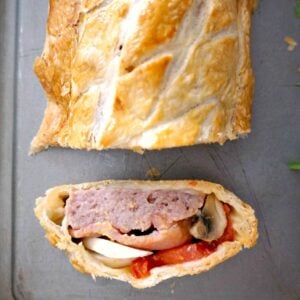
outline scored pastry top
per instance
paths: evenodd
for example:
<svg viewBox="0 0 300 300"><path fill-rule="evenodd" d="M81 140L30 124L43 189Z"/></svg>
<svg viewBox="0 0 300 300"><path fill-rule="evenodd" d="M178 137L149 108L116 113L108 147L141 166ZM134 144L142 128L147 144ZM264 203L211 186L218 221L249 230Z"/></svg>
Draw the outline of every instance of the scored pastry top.
<svg viewBox="0 0 300 300"><path fill-rule="evenodd" d="M42 56L36 59L34 69L47 95L48 103L40 130L32 143L32 151L35 152L51 146L58 146L85 149L123 148L136 150L147 149L157 149L213 142L223 143L228 139L234 139L250 131L251 106L253 90L253 76L250 58L249 39L251 12L254 6L254 0L130 0L50 0L46 42Z"/></svg>

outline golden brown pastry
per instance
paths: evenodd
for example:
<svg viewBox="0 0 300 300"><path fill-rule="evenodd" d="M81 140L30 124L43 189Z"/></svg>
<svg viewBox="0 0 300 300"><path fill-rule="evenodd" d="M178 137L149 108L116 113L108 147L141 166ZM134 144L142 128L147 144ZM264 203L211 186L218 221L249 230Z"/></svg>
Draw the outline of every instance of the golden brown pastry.
<svg viewBox="0 0 300 300"><path fill-rule="evenodd" d="M253 0L111 0L50 0L46 42L42 56L36 59L34 69L47 95L48 103L42 124L30 147L34 153L50 146L56 146L86 149L124 148L139 151L143 149L158 149L204 143L223 143L250 132L251 106L254 82L250 58L249 41L251 12L256 4Z"/></svg>
<svg viewBox="0 0 300 300"><path fill-rule="evenodd" d="M67 253L72 264L78 271L90 274L94 278L98 276L116 279L127 282L137 288L151 287L168 278L197 274L210 269L239 252L244 247L248 248L254 246L258 237L257 222L252 208L218 184L202 181L181 180L177 181L105 181L75 185L67 185L56 187L47 191L46 196L37 199L35 213L46 233L46 237L53 245Z"/></svg>

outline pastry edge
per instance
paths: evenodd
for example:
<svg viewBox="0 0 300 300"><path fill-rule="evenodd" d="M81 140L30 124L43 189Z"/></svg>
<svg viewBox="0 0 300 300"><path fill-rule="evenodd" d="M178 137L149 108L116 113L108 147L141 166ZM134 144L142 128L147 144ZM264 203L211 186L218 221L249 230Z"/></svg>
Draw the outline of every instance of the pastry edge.
<svg viewBox="0 0 300 300"><path fill-rule="evenodd" d="M237 75L239 82L237 89L238 99L238 103L236 104L234 116L233 133L232 139L236 139L240 136L245 136L251 132L251 125L252 105L254 93L254 87L255 81L252 67L251 56L251 45L250 41L251 27L251 15L254 10L256 6L256 0L248 0L246 1L239 1L240 8L239 19L240 26L242 26L242 30L239 31L241 35L240 38L243 42L239 44L242 46L241 53L243 53L243 60L240 68Z"/></svg>

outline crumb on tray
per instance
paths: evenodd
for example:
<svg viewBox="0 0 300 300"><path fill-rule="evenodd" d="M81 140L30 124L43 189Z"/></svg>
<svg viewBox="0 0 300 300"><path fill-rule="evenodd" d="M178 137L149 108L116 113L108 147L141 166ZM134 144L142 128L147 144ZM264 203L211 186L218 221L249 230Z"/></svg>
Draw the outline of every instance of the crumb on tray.
<svg viewBox="0 0 300 300"><path fill-rule="evenodd" d="M156 168L153 167L151 168L147 171L146 176L151 179L157 179L161 176L160 171Z"/></svg>
<svg viewBox="0 0 300 300"><path fill-rule="evenodd" d="M293 51L297 46L298 45L297 41L293 38L289 36L286 36L284 39L285 43L288 45L288 49L289 51Z"/></svg>

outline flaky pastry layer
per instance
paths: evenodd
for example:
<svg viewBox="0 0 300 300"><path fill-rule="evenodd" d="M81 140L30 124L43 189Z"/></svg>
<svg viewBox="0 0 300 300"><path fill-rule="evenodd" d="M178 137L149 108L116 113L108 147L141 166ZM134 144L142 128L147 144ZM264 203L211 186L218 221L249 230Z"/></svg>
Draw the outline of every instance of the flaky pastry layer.
<svg viewBox="0 0 300 300"><path fill-rule="evenodd" d="M34 153L50 146L56 146L86 149L124 148L139 151L146 149L159 149L203 143L223 143L250 132L251 105L254 81L250 58L250 32L251 14L256 1L251 0L128 0L50 0L46 40L43 53L35 62L34 69L47 95L48 103L42 124L30 147Z"/></svg>
<svg viewBox="0 0 300 300"><path fill-rule="evenodd" d="M37 199L36 204L35 213L46 233L47 239L56 247L65 251L68 255L71 263L78 271L92 275L94 277L103 277L125 281L137 288L144 288L153 286L164 280L173 277L178 277L197 274L209 270L215 266L238 253L244 247L248 248L254 246L258 238L257 223L254 213L251 207L243 202L233 194L225 189L220 185L214 183L203 181L199 181L180 180L178 181L105 181L73 185L58 186L47 191L45 196ZM72 241L67 229L63 227L64 211L64 201L72 190L81 189L88 189L94 187L102 187L109 186L141 189L145 188L162 189L192 189L208 194L214 193L219 200L230 205L232 209L230 216L236 233L234 242L225 242L218 246L217 250L208 256L199 260L173 265L158 267L151 270L151 275L144 279L137 279L133 277L128 268L116 269L111 268L105 265L94 255L89 251L85 249L82 243L77 244Z"/></svg>

